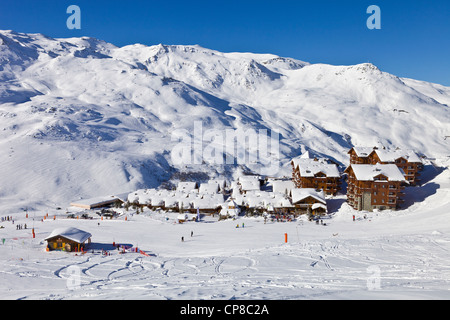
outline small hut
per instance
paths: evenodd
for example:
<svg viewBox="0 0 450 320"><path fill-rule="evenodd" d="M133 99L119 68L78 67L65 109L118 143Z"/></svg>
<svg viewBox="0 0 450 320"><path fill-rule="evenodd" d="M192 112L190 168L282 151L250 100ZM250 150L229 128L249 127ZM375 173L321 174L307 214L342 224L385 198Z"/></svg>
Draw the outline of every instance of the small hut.
<svg viewBox="0 0 450 320"><path fill-rule="evenodd" d="M67 228L59 228L54 230L49 236L44 239L48 243L47 247L48 251L53 250L58 250L71 252L76 251L78 252L85 248L85 243L87 240L90 245L92 235L85 231L71 227Z"/></svg>

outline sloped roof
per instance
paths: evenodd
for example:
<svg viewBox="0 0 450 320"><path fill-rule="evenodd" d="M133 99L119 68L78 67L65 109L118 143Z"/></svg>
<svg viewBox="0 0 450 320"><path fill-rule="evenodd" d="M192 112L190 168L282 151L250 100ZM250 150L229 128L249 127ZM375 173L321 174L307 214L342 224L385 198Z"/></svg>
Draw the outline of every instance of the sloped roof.
<svg viewBox="0 0 450 320"><path fill-rule="evenodd" d="M404 158L410 162L423 162L420 158L414 151L410 150L405 151L400 149L396 150L381 149L370 147L352 147L358 157L368 157L372 152L376 153L382 162L393 162L400 158Z"/></svg>
<svg viewBox="0 0 450 320"><path fill-rule="evenodd" d="M272 182L273 192L276 193L283 193L283 194L287 191L288 193L292 192L290 191L295 188L295 186L292 180L276 180Z"/></svg>
<svg viewBox="0 0 450 320"><path fill-rule="evenodd" d="M374 148L372 147L354 147L351 149L353 149L358 157L368 157L374 150Z"/></svg>
<svg viewBox="0 0 450 320"><path fill-rule="evenodd" d="M380 164L378 163L374 165L366 164L351 164L350 166L354 173L357 180L364 181L374 181L376 176L382 175L386 177L390 181L406 181L403 172L394 164Z"/></svg>
<svg viewBox="0 0 450 320"><path fill-rule="evenodd" d="M292 203L294 204L309 197L312 197L320 202L326 205L326 201L325 196L323 191L316 191L316 189L312 188L296 188L292 190Z"/></svg>
<svg viewBox="0 0 450 320"><path fill-rule="evenodd" d="M241 186L241 190L246 191L256 190L260 190L260 184L259 180L240 180L239 182Z"/></svg>
<svg viewBox="0 0 450 320"><path fill-rule="evenodd" d="M114 201L120 200L125 202L128 196L128 192L124 194L98 197L87 199L83 199L76 201L70 203L71 206L79 207L88 209L110 204L116 202Z"/></svg>
<svg viewBox="0 0 450 320"><path fill-rule="evenodd" d="M78 243L82 243L84 242L92 236L91 234L85 231L76 228L70 227L66 228L58 228L53 231L49 236L44 239L45 240L60 236Z"/></svg>
<svg viewBox="0 0 450 320"><path fill-rule="evenodd" d="M215 194L219 192L220 190L220 186L218 182L210 181L207 183L201 183L199 187L199 193L202 194Z"/></svg>
<svg viewBox="0 0 450 320"><path fill-rule="evenodd" d="M398 158L403 158L409 162L422 162L418 155L414 152L413 151L389 150L375 150L376 153L382 162L395 162Z"/></svg>
<svg viewBox="0 0 450 320"><path fill-rule="evenodd" d="M303 177L314 177L317 173L322 172L328 177L340 177L340 174L337 165L333 164L329 164L324 161L316 161L312 159L294 159L294 166L299 167L300 175Z"/></svg>
<svg viewBox="0 0 450 320"><path fill-rule="evenodd" d="M192 191L196 191L198 185L196 182L182 181L184 182L179 182L177 186L177 191L182 191L187 192Z"/></svg>

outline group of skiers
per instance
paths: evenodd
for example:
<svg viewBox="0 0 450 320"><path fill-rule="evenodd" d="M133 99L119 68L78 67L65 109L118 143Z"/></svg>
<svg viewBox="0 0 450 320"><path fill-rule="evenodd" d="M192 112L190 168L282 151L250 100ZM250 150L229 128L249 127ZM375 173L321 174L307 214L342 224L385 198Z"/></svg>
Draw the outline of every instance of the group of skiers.
<svg viewBox="0 0 450 320"><path fill-rule="evenodd" d="M12 216L8 216L6 217L1 217L1 222L12 221L14 223L13 217Z"/></svg>
<svg viewBox="0 0 450 320"><path fill-rule="evenodd" d="M22 225L23 224L19 224L17 225L16 226L16 230L18 230L27 229L27 225L26 224Z"/></svg>

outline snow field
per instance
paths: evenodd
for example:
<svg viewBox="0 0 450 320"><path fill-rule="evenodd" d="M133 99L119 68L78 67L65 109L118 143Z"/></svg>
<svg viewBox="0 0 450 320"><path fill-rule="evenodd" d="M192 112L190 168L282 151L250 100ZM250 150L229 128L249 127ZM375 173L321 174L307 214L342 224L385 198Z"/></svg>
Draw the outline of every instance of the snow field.
<svg viewBox="0 0 450 320"><path fill-rule="evenodd" d="M401 214L375 213L357 214L356 222L352 220L352 211L343 207L333 218L325 220L326 226L301 219L294 222L264 222L262 218L242 218L218 222L206 216L201 222L175 223L176 213L167 215L153 212L130 216L126 222L123 216L117 220L82 220L64 219L61 214L55 220L35 221L36 239L30 238L30 230L15 230L7 222L0 235L7 239L1 247L0 271L2 299L223 299L302 299L419 298L446 299L450 297L450 271L447 265L450 258L449 226L432 224L433 217L423 218L429 228L416 227L399 233L398 228L407 220L428 214L422 209ZM55 228L70 225L93 233L91 250L83 255L61 252L44 252L45 243L41 240ZM112 242L137 247L150 255L128 252L122 255L112 246ZM32 224L22 217L13 223L28 223L29 229ZM111 254L103 257L101 249L107 250ZM288 242L284 243L284 233L288 233ZM449 217L448 209L442 216Z"/></svg>

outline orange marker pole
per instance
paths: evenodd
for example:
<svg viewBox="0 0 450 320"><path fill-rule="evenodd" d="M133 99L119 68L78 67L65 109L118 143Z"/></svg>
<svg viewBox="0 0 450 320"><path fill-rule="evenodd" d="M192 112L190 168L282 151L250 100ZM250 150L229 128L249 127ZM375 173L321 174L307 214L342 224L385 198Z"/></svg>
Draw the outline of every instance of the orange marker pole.
<svg viewBox="0 0 450 320"><path fill-rule="evenodd" d="M285 233L285 243L289 242L288 241L288 235L289 234Z"/></svg>

